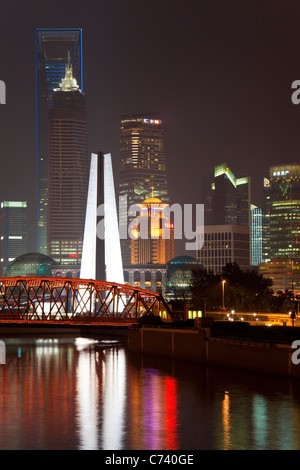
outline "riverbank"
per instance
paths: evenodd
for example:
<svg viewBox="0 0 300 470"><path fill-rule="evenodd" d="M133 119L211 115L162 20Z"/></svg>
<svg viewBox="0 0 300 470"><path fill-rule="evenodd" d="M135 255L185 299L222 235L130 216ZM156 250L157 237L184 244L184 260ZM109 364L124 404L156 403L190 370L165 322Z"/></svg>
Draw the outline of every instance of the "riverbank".
<svg viewBox="0 0 300 470"><path fill-rule="evenodd" d="M37 324L26 324L22 325L15 323L16 324L11 323L7 324L2 323L0 326L0 339L9 336L45 335L55 335L62 336L67 335L86 336L90 337L97 336L113 336L122 338L126 340L127 336L128 327L120 325L119 326L101 325L84 325L72 324L64 326L57 324L45 324L41 325Z"/></svg>
<svg viewBox="0 0 300 470"><path fill-rule="evenodd" d="M243 325L232 325L216 322L207 327L202 327L190 329L145 326L141 328L129 328L127 346L129 351L137 354L172 358L196 363L219 366L288 377L300 378L300 365L294 364L291 357L295 351L292 347L292 342L300 337L300 329L290 327L279 327L275 329L262 328Z"/></svg>

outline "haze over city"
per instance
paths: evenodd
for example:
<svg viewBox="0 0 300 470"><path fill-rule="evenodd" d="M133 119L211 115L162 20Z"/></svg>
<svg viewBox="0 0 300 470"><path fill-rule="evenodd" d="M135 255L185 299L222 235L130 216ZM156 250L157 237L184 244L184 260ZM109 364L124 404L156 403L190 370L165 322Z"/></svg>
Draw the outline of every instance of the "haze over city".
<svg viewBox="0 0 300 470"><path fill-rule="evenodd" d="M298 162L300 107L292 103L292 83L300 77L300 42L298 20L300 5L297 1L206 2L182 1L131 1L87 2L70 1L58 2L54 1L44 3L33 1L12 3L7 1L2 2L0 37L0 79L6 83L6 105L0 107L2 180L0 190L0 200L19 199L28 201L32 231L29 242L35 250L36 200L36 107L35 84L35 28L81 27L83 31L83 90L87 98L89 152L101 150L112 154L116 183L118 179L120 128L121 115L129 113L160 112L163 119L169 192L171 203L201 203L201 181L212 173L214 165L225 161L237 176L252 176L252 202L261 206L263 177L267 176L270 165Z"/></svg>

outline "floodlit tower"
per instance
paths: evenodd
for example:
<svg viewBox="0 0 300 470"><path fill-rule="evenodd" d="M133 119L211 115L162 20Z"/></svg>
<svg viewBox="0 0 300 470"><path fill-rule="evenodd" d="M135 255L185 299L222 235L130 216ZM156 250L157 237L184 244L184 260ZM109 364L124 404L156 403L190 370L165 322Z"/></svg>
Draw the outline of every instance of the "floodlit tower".
<svg viewBox="0 0 300 470"><path fill-rule="evenodd" d="M122 116L120 130L120 160L119 183L119 198L126 198L128 208L134 204L140 204L146 199L152 197L158 198L164 203L169 203L167 184L166 162L165 155L163 124L160 115L150 113L148 114L138 114ZM131 244L129 239L124 239L121 244L122 250L123 263L128 265L131 261ZM127 223L127 214L120 213L120 222L122 226Z"/></svg>

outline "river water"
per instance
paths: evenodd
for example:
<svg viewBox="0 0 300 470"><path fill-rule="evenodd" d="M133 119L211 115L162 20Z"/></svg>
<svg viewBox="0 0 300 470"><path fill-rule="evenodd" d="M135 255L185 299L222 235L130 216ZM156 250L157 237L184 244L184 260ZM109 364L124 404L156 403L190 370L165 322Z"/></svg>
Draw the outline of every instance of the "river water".
<svg viewBox="0 0 300 470"><path fill-rule="evenodd" d="M208 368L185 362L142 357L130 354L123 341L105 336L94 342L86 338L76 338L71 336L37 337L4 338L6 349L5 364L0 365L0 450L7 450L212 450L269 450L276 449L289 450L300 449L300 381L212 367Z"/></svg>

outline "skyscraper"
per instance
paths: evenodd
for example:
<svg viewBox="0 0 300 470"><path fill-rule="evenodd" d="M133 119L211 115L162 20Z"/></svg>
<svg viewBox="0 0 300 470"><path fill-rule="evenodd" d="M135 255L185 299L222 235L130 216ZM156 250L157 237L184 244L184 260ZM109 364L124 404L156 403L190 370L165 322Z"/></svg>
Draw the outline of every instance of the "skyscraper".
<svg viewBox="0 0 300 470"><path fill-rule="evenodd" d="M200 250L196 250L196 258L202 263L204 267L216 273L220 273L226 264L235 262L243 269L249 268L251 261L250 231L251 219L250 184L250 177L236 177L226 163L222 163L214 168L214 176L211 185L211 190L208 196L205 206L204 244Z"/></svg>
<svg viewBox="0 0 300 470"><path fill-rule="evenodd" d="M206 209L206 219L208 224L217 225L229 224L238 225L245 225L250 226L250 177L236 178L231 170L225 162L215 167L214 172L214 177L211 186L211 192L208 206Z"/></svg>
<svg viewBox="0 0 300 470"><path fill-rule="evenodd" d="M6 267L16 258L26 253L27 252L28 234L28 224L27 201L2 201L0 209L0 261L1 259L0 268L0 274L4 276Z"/></svg>
<svg viewBox="0 0 300 470"><path fill-rule="evenodd" d="M251 205L251 266L258 266L262 262L263 248L263 220L262 209L254 205Z"/></svg>
<svg viewBox="0 0 300 470"><path fill-rule="evenodd" d="M87 194L89 160L88 162L87 145L86 101L72 73L72 66L69 62L66 67L65 75L60 84L59 88L55 89L52 99L52 106L49 111L49 144L48 167L48 208L47 215L48 237L48 255L60 264L69 264L75 260L80 264L82 250Z"/></svg>
<svg viewBox="0 0 300 470"><path fill-rule="evenodd" d="M165 264L174 257L174 234L173 225L166 213L166 209L170 206L168 204L164 204L157 198L148 198L139 205L141 215L137 218L137 222L131 232L131 265L139 264L143 265L148 264Z"/></svg>
<svg viewBox="0 0 300 470"><path fill-rule="evenodd" d="M73 28L69 29L36 29L36 110L37 166L37 251L46 254L47 252L47 214L48 192L47 174L48 168L48 111L52 106L54 89L58 87L65 74L65 67L69 57L73 67L73 73L78 83L79 88L83 89L82 72L82 30L78 28Z"/></svg>
<svg viewBox="0 0 300 470"><path fill-rule="evenodd" d="M244 225L230 224L224 225L205 225L204 230L204 243L201 249L196 251L196 259L209 271L213 272L214 274L221 273L224 266L228 263L237 263L241 269L248 269L250 266L250 234L249 227Z"/></svg>
<svg viewBox="0 0 300 470"><path fill-rule="evenodd" d="M150 113L148 114L139 114L122 116L120 130L120 161L119 184L119 197L126 199L128 208L134 204L141 204L146 199L152 197L158 198L164 203L169 203L168 191L163 129L163 124L160 116L156 114ZM127 265L131 263L131 244L129 239L122 240L122 251L123 263ZM130 222L130 218L127 222L127 214L120 213L119 215L122 226Z"/></svg>
<svg viewBox="0 0 300 470"><path fill-rule="evenodd" d="M263 221L263 240L262 251L263 249L262 261L265 262L270 261L270 182L268 178L264 178L263 189L263 207L262 211Z"/></svg>
<svg viewBox="0 0 300 470"><path fill-rule="evenodd" d="M292 258L300 258L300 164L291 164L289 165L278 165L270 167L270 187L268 192L269 200L269 230L270 258L271 260L278 256Z"/></svg>

